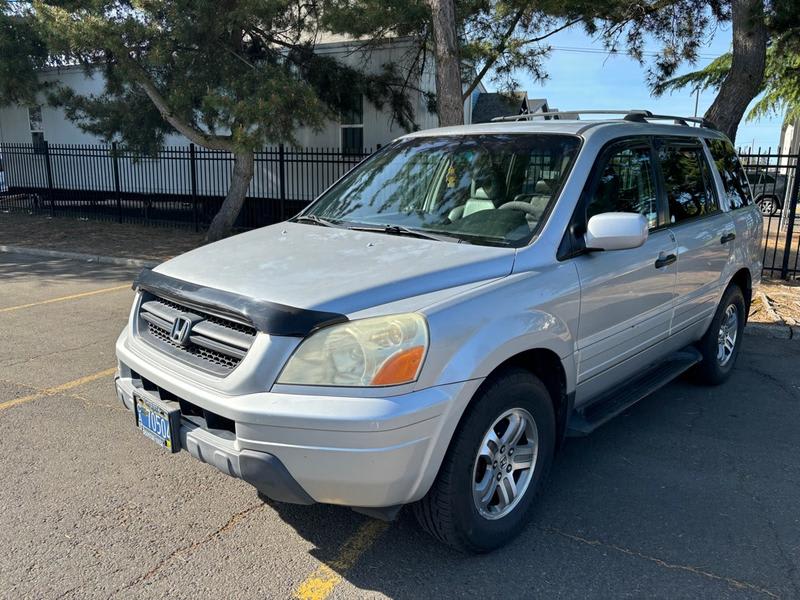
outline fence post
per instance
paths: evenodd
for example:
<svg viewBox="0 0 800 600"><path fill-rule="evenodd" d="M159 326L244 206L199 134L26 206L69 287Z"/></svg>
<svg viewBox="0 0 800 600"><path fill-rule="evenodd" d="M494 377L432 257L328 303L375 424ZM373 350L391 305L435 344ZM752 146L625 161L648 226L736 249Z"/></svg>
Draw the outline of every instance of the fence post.
<svg viewBox="0 0 800 600"><path fill-rule="evenodd" d="M112 163L114 182L115 195L117 207L117 218L119 224L123 222L122 214L121 193L121 186L118 159L118 144L115 140L111 145L112 159Z"/></svg>
<svg viewBox="0 0 800 600"><path fill-rule="evenodd" d="M285 163L285 148L282 142L279 146L279 187L280 209L280 215L279 220L281 221L286 218L286 211L285 207L286 199L286 186Z"/></svg>
<svg viewBox="0 0 800 600"><path fill-rule="evenodd" d="M52 218L54 215L54 196L52 172L49 148L49 142L43 140L43 146L45 158L46 173L48 189L48 195L50 206L50 214Z"/></svg>
<svg viewBox="0 0 800 600"><path fill-rule="evenodd" d="M190 143L189 147L190 157L190 162L191 192L193 211L194 228L195 232L199 232L199 216L198 209L197 186L196 155L195 143Z"/></svg>
<svg viewBox="0 0 800 600"><path fill-rule="evenodd" d="M792 184L788 219L781 271L781 279L788 280L789 263L792 240L794 232L794 224L796 213L798 198L800 191L800 155L795 156L795 170ZM797 251L800 252L800 246Z"/></svg>

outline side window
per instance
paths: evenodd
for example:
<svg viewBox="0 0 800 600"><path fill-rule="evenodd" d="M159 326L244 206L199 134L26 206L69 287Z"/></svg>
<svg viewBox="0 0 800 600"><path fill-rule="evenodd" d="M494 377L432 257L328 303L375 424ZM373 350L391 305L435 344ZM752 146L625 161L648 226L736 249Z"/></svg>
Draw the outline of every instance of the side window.
<svg viewBox="0 0 800 600"><path fill-rule="evenodd" d="M713 191L711 174L701 146L693 144L671 144L667 142L659 148L659 157L671 223L679 223L686 220L711 214L719 210Z"/></svg>
<svg viewBox="0 0 800 600"><path fill-rule="evenodd" d="M608 212L635 212L645 216L651 229L658 225L658 203L652 168L650 148L646 145L639 146L626 146L613 151L607 156L598 180L591 195L587 208L587 220L597 214Z"/></svg>
<svg viewBox="0 0 800 600"><path fill-rule="evenodd" d="M737 209L752 204L752 200L748 178L731 143L726 140L714 139L707 140L710 151L723 182L724 187L731 209Z"/></svg>
<svg viewBox="0 0 800 600"><path fill-rule="evenodd" d="M360 154L364 152L363 95L355 95L348 100L349 108L340 115L341 142L342 154Z"/></svg>
<svg viewBox="0 0 800 600"><path fill-rule="evenodd" d="M45 135L44 132L42 114L42 105L28 107L29 126L34 152L39 153L44 152Z"/></svg>

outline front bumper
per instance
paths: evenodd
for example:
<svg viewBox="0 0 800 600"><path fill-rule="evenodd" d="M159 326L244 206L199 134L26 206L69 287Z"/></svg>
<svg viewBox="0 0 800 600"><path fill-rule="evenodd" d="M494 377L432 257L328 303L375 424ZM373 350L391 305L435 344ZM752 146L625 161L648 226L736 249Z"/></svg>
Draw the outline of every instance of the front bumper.
<svg viewBox="0 0 800 600"><path fill-rule="evenodd" d="M233 423L232 431L205 429L188 418L181 419L181 444L190 454L232 476L248 481L266 495L276 500L298 503L319 502L366 508L390 507L415 501L423 497L432 484L460 416L481 381L472 381L440 386L389 397L353 397L263 392L233 396L226 396L170 370L168 361L154 361L152 356L140 353L136 343L124 332L116 344L121 376L117 380L117 394L127 409L133 409L133 389L147 385Z"/></svg>

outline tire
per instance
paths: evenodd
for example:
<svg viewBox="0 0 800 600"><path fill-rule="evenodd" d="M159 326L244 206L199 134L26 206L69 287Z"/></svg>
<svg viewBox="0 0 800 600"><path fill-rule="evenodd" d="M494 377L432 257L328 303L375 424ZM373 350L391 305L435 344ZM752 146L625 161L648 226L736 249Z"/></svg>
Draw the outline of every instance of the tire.
<svg viewBox="0 0 800 600"><path fill-rule="evenodd" d="M742 291L737 285L733 284L726 288L713 319L706 334L696 345L704 359L693 368L693 375L699 383L707 385L719 385L728 379L732 371L739 353L743 339L743 332L746 319L746 305ZM721 348L723 334L728 336L728 342L732 337L732 350L723 352ZM730 313L735 310L736 323L734 328L730 321ZM726 332L722 332L723 324L726 328Z"/></svg>
<svg viewBox="0 0 800 600"><path fill-rule="evenodd" d="M780 207L777 199L771 196L766 196L761 198L756 202L763 216L774 216L778 211Z"/></svg>
<svg viewBox="0 0 800 600"><path fill-rule="evenodd" d="M481 553L493 550L507 543L519 534L528 520L552 464L556 441L553 403L547 390L539 379L524 369L515 368L505 370L487 380L477 394L456 430L433 486L425 497L413 505L413 511L422 528L442 542L464 553ZM517 442L501 447L491 441L485 445L491 429L502 442L513 425L516 431L525 430L517 438ZM510 495L508 478L514 478L518 493L512 502L504 502ZM485 446L494 448L494 462L478 453ZM475 495L489 497L488 503L481 509ZM486 493L482 493L475 479L486 482ZM530 454L532 467L525 470L523 465ZM502 479L500 484L494 484L498 474ZM527 426L529 416L534 427ZM492 484L498 489L492 493ZM513 450L518 450L512 460Z"/></svg>

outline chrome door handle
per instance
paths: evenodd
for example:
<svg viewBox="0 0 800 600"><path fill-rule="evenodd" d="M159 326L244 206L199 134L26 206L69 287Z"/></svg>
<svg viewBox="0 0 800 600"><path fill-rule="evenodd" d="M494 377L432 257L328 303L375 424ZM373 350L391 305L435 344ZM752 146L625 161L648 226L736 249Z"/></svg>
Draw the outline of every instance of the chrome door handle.
<svg viewBox="0 0 800 600"><path fill-rule="evenodd" d="M729 233L724 235L723 235L720 240L721 244L724 244L734 240L736 238L736 234L734 233Z"/></svg>
<svg viewBox="0 0 800 600"><path fill-rule="evenodd" d="M655 268L661 268L667 266L676 262L678 257L674 254L670 254L663 257L659 257L655 262Z"/></svg>

